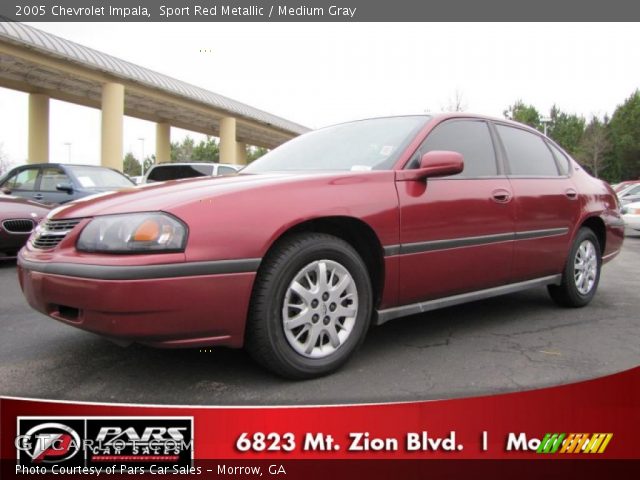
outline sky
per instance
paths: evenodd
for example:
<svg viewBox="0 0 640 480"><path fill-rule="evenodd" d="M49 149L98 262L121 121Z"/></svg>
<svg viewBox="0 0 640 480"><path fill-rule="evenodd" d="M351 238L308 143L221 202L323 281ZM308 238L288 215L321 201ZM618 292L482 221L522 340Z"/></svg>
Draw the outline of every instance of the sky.
<svg viewBox="0 0 640 480"><path fill-rule="evenodd" d="M314 129L343 121L376 116L446 111L458 93L467 111L497 116L518 99L535 106L545 115L555 102L562 110L586 116L609 114L640 85L640 29L637 24L488 23L186 23L34 23L29 25L235 99ZM98 110L52 100L50 108L50 161L99 164L100 144L100 115ZM27 155L27 94L0 88L0 149L15 164L23 163ZM155 147L155 124L126 116L124 126L124 154L130 151L137 157L152 154ZM190 135L198 141L204 136L172 128L172 142Z"/></svg>

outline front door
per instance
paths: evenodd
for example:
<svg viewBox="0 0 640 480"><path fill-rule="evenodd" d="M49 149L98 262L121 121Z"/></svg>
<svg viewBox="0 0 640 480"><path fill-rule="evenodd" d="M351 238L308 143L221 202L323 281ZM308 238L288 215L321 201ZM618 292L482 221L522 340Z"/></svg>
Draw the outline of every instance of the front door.
<svg viewBox="0 0 640 480"><path fill-rule="evenodd" d="M431 150L447 150L462 153L465 165L463 172L455 176L424 181L400 181L396 183L399 197L400 214L399 304L403 305L506 284L510 280L513 251L514 217L513 193L496 155L493 136L487 121L472 119L452 119L441 123L432 130L409 163L409 168L417 166L420 156Z"/></svg>
<svg viewBox="0 0 640 480"><path fill-rule="evenodd" d="M41 175L38 187L38 191L40 194L43 202L58 204L67 202L73 199L72 192L58 190L56 186L61 185L72 186L72 181L60 166L43 166L41 170Z"/></svg>

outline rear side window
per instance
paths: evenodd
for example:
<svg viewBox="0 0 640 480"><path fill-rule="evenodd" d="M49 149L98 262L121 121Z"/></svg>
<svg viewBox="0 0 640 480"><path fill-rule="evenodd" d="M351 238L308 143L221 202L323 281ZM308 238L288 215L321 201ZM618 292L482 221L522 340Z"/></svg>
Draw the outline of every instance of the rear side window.
<svg viewBox="0 0 640 480"><path fill-rule="evenodd" d="M213 165L167 165L165 166L156 166L149 174L147 180L149 182L156 182L173 180L178 179L191 178L207 176L211 176L213 173Z"/></svg>
<svg viewBox="0 0 640 480"><path fill-rule="evenodd" d="M566 155L554 145L549 142L548 144L556 158L559 171L561 175L568 175L570 170L570 162Z"/></svg>
<svg viewBox="0 0 640 480"><path fill-rule="evenodd" d="M430 151L439 150L454 151L463 155L464 163L464 171L452 178L465 178L493 176L497 176L497 169L495 153L488 126L485 121L455 120L438 125L427 137L419 149L419 155L412 160L411 168L418 168L421 156Z"/></svg>
<svg viewBox="0 0 640 480"><path fill-rule="evenodd" d="M226 166L219 166L218 169L218 175L222 176L227 175L232 175L237 173L237 172L234 168Z"/></svg>
<svg viewBox="0 0 640 480"><path fill-rule="evenodd" d="M35 185L39 170L38 168L30 168L22 170L10 178L5 182L3 186L11 190L26 191L32 191L35 189Z"/></svg>
<svg viewBox="0 0 640 480"><path fill-rule="evenodd" d="M512 176L558 176L559 172L551 152L541 137L525 130L498 124L496 127L504 146L509 163Z"/></svg>

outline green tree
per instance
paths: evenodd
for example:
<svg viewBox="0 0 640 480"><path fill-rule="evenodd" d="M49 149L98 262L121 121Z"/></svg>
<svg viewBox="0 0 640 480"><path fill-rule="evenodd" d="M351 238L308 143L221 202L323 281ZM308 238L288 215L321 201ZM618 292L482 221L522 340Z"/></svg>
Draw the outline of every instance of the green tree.
<svg viewBox="0 0 640 480"><path fill-rule="evenodd" d="M566 151L572 155L576 154L585 129L585 119L575 114L568 114L561 111L555 104L551 110L550 115L551 121L548 127L547 135L563 147Z"/></svg>
<svg viewBox="0 0 640 480"><path fill-rule="evenodd" d="M129 151L125 156L123 162L123 171L126 175L133 176L137 176L141 175L141 168L139 160L135 158L135 156Z"/></svg>
<svg viewBox="0 0 640 480"><path fill-rule="evenodd" d="M609 130L612 147L607 159L606 178L614 182L627 179L635 179L640 178L640 91L636 90L625 102L617 107L612 116L609 126Z"/></svg>
<svg viewBox="0 0 640 480"><path fill-rule="evenodd" d="M190 136L186 136L181 142L171 142L171 162L219 162L219 144L217 139L213 137L207 136L206 140L202 140L197 144Z"/></svg>
<svg viewBox="0 0 640 480"><path fill-rule="evenodd" d="M191 161L196 162L219 162L219 145L217 139L216 139L207 135L207 139L199 142L193 149Z"/></svg>
<svg viewBox="0 0 640 480"><path fill-rule="evenodd" d="M192 158L193 154L194 146L194 140L190 137L186 136L182 142L171 142L171 162L175 163L178 162L190 162Z"/></svg>
<svg viewBox="0 0 640 480"><path fill-rule="evenodd" d="M530 126L541 131L542 131L542 126L540 114L536 108L532 105L527 105L520 99L503 111L505 118L519 122Z"/></svg>
<svg viewBox="0 0 640 480"><path fill-rule="evenodd" d="M576 159L596 177L599 177L602 173L603 169L606 169L606 161L609 155L612 145L610 140L608 123L610 121L606 115L602 121L594 116L585 129L579 144L575 155Z"/></svg>
<svg viewBox="0 0 640 480"><path fill-rule="evenodd" d="M247 163L250 163L259 158L265 154L269 152L269 149L262 147L251 146L247 148Z"/></svg>

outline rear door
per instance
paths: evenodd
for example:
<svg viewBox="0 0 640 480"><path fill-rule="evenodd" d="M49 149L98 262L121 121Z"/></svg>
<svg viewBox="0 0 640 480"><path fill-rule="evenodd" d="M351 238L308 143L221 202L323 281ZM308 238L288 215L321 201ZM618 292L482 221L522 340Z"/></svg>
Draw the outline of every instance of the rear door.
<svg viewBox="0 0 640 480"><path fill-rule="evenodd" d="M507 161L508 175L513 189L516 221L513 272L513 281L521 281L560 273L564 266L570 243L571 228L578 219L580 208L578 195L569 175L569 161L560 150L547 141L543 136L524 128L511 125L496 123L496 130Z"/></svg>
<svg viewBox="0 0 640 480"><path fill-rule="evenodd" d="M465 167L462 173L451 177L396 183L399 197L401 222L400 228L399 287L399 304L408 304L504 284L509 282L513 250L514 215L511 188L497 156L490 124L480 119L451 119L440 124L431 131L409 163L409 168L417 166L422 155L430 150L446 150L459 152L463 155Z"/></svg>

